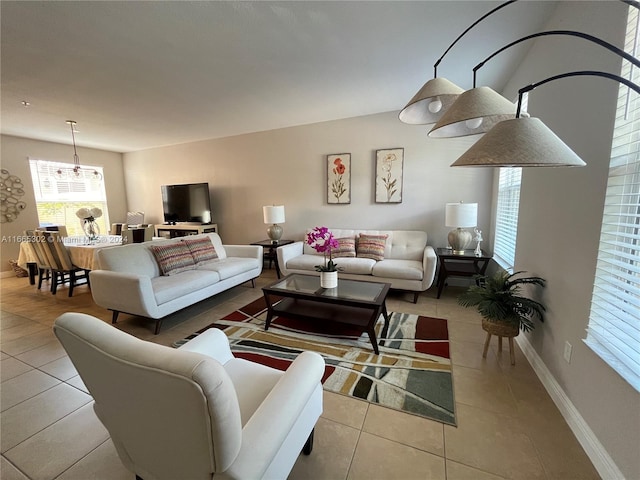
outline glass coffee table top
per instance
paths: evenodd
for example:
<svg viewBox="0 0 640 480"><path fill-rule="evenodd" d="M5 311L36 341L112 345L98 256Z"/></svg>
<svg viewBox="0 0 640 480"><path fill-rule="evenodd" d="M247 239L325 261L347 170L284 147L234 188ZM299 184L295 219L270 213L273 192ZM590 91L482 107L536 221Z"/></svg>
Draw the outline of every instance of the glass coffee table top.
<svg viewBox="0 0 640 480"><path fill-rule="evenodd" d="M385 290L388 284L363 281L348 280L339 278L337 287L329 289L322 288L320 285L320 280L319 276L296 274L292 274L265 288L271 291L278 292L276 291L304 294L316 297L325 297L325 298L361 301L366 302L375 302Z"/></svg>

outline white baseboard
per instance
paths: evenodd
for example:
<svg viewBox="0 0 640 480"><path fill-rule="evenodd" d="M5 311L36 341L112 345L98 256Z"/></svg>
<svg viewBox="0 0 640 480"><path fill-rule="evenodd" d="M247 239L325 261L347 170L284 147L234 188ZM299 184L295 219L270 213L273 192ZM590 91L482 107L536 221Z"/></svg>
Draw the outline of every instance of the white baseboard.
<svg viewBox="0 0 640 480"><path fill-rule="evenodd" d="M624 480L624 476L596 436L537 353L523 334L515 337L518 344L544 386L579 442L601 477L613 480Z"/></svg>

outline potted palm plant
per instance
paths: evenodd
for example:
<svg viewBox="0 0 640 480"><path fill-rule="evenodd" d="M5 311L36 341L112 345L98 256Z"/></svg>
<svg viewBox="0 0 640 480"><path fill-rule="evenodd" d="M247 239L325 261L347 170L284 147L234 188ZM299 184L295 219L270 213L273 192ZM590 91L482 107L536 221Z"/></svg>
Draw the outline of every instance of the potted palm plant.
<svg viewBox="0 0 640 480"><path fill-rule="evenodd" d="M536 276L517 276L526 272L517 272L510 274L504 271L500 271L492 276L483 276L477 277L479 281L458 297L458 304L467 307L475 306L483 318L482 323L482 328L490 334L511 338L517 336L520 330L529 331L535 328L534 318L544 321L543 314L546 308L539 302L521 295L523 285L545 286L545 280Z"/></svg>

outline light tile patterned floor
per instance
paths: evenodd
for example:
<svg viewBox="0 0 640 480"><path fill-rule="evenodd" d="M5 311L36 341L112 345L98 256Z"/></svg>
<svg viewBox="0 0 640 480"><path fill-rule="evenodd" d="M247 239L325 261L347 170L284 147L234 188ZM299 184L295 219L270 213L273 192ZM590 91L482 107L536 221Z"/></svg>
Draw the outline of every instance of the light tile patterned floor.
<svg viewBox="0 0 640 480"><path fill-rule="evenodd" d="M388 301L388 310L442 317L449 320L458 426L454 427L336 394L325 393L324 412L317 426L314 450L310 457L301 456L292 471L291 479L363 480L406 479L488 480L493 479L598 479L598 475L521 352L517 350L515 367L510 365L508 353L499 354L494 343L486 360L482 358L484 336L477 313L455 304L459 288L448 287L438 301L432 290L420 295L417 305L412 304L410 295L392 293ZM0 476L3 480L24 479L130 480L134 477L121 465L106 431L93 413L91 397L52 333L51 327L56 317L69 310L88 313L109 322L111 313L94 305L86 285L78 288L70 299L64 287L54 297L45 288L40 292L24 278L5 278L1 283L0 351L1 394L0 401L1 454ZM116 327L146 340L168 345L261 296L260 287L276 279L273 270L266 270L253 289L248 285L237 287L168 317L159 335L153 335L154 322L122 314Z"/></svg>

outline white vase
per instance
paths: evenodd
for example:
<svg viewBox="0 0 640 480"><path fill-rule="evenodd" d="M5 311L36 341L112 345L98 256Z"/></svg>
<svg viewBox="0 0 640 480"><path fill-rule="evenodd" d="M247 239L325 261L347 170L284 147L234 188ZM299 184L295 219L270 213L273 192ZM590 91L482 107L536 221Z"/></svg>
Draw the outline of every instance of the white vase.
<svg viewBox="0 0 640 480"><path fill-rule="evenodd" d="M322 288L333 288L337 287L338 281L338 274L337 270L332 272L321 272L320 279L320 284Z"/></svg>

